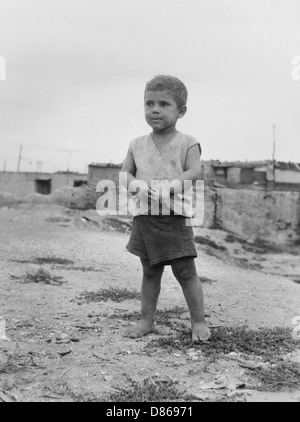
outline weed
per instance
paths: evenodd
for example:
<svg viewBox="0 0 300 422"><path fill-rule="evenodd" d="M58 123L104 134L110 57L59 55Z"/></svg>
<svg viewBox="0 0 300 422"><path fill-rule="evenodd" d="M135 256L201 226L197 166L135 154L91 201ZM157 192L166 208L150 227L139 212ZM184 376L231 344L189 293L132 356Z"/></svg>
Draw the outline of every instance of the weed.
<svg viewBox="0 0 300 422"><path fill-rule="evenodd" d="M84 291L76 298L88 302L95 302L111 300L115 302L120 302L129 299L140 299L141 297L140 293L136 289L130 290L125 288L121 288L123 289L111 287L108 289L100 289L99 291L93 292Z"/></svg>
<svg viewBox="0 0 300 422"><path fill-rule="evenodd" d="M170 326L174 326L174 322L170 319L174 318L182 320L182 314L186 312L187 312L186 308L182 307L175 306L175 307L169 309L157 310L155 316L155 322L160 325ZM110 318L115 319L121 318L124 320L131 321L135 321L139 319L141 315L140 312L134 311L135 312L127 313L120 313L122 314L117 313L111 316Z"/></svg>
<svg viewBox="0 0 300 422"><path fill-rule="evenodd" d="M290 329L278 327L272 328L260 328L257 330L252 330L245 326L241 327L219 327L214 329L210 341L202 343L198 345L206 356L215 359L221 355L233 352L238 352L253 355L260 356L266 360L271 360L279 356L284 353L289 353L295 349L295 344L291 336ZM190 331L184 330L180 330L176 336L171 336L166 338L152 339L147 347L158 347L173 351L178 349L183 350L198 346L192 343Z"/></svg>
<svg viewBox="0 0 300 422"><path fill-rule="evenodd" d="M273 243L268 242L262 239L256 238L255 242L244 245L242 245L245 250L251 252L264 254L265 253L280 253L284 252L284 247Z"/></svg>
<svg viewBox="0 0 300 422"><path fill-rule="evenodd" d="M36 258L25 260L14 260L16 259L11 260L12 262L21 263L37 264L41 265L46 264L65 265L74 264L74 261L67 259L56 257L36 257Z"/></svg>
<svg viewBox="0 0 300 422"><path fill-rule="evenodd" d="M62 277L58 276L53 276L47 271L46 271L42 268L41 268L35 272L31 272L31 273L27 272L24 280L23 283L40 283L44 284L51 285L59 286L67 282L65 281L64 281Z"/></svg>
<svg viewBox="0 0 300 422"><path fill-rule="evenodd" d="M73 260L56 257L39 257L34 259L34 262L41 265L46 264L67 265L75 263L74 262Z"/></svg>
<svg viewBox="0 0 300 422"><path fill-rule="evenodd" d="M21 353L21 352L17 350L8 356L7 361L1 368L0 370L0 374L10 374L23 370L28 369L28 367L32 365L32 358L24 353Z"/></svg>
<svg viewBox="0 0 300 422"><path fill-rule="evenodd" d="M212 240L207 237L201 236L197 235L199 236L195 236L195 242L203 245L207 245L215 249L222 250L222 251L226 251L227 250L226 247L222 246L223 245L219 245L214 241Z"/></svg>
<svg viewBox="0 0 300 422"><path fill-rule="evenodd" d="M234 243L235 241L240 243L243 244L247 243L248 242L244 239L236 235L230 234L228 234L224 240L229 243Z"/></svg>
<svg viewBox="0 0 300 422"><path fill-rule="evenodd" d="M175 306L175 307L168 309L158 310L156 311L155 320L159 325L164 325L172 328L177 330L181 328L181 329L185 328L185 327L184 323L180 322L185 318L182 318L182 314L183 314L188 311L187 310L186 308L182 307Z"/></svg>
<svg viewBox="0 0 300 422"><path fill-rule="evenodd" d="M114 217L106 217L104 220L104 228L109 229L110 229L124 233L130 232L132 229L132 222L130 221L125 221L125 220Z"/></svg>
<svg viewBox="0 0 300 422"><path fill-rule="evenodd" d="M216 280L205 277L199 277L201 283L209 283L209 284L218 281Z"/></svg>
<svg viewBox="0 0 300 422"><path fill-rule="evenodd" d="M121 313L116 313L110 316L111 319L122 319L128 321L134 321L140 318L141 314L139 311L132 311L134 312L126 313L127 312Z"/></svg>
<svg viewBox="0 0 300 422"><path fill-rule="evenodd" d="M48 222L58 223L65 222L70 222L71 220L71 218L65 217L47 217L49 218L44 219Z"/></svg>
<svg viewBox="0 0 300 422"><path fill-rule="evenodd" d="M258 380L258 384L257 389L260 391L271 391L294 390L300 387L300 366L298 363L281 361L281 362L266 368L252 370L251 373Z"/></svg>
<svg viewBox="0 0 300 422"><path fill-rule="evenodd" d="M71 266L67 266L62 268L64 269L62 270L73 271L91 272L101 272L104 270L102 269L98 269L91 267L79 266L81 267Z"/></svg>
<svg viewBox="0 0 300 422"><path fill-rule="evenodd" d="M178 390L176 381L165 379L156 379L155 377L151 377L139 382L129 378L129 385L120 389L119 386L114 387L119 390L118 392L105 395L102 399L103 402L163 402L186 401L197 400L194 396L190 395L188 396Z"/></svg>

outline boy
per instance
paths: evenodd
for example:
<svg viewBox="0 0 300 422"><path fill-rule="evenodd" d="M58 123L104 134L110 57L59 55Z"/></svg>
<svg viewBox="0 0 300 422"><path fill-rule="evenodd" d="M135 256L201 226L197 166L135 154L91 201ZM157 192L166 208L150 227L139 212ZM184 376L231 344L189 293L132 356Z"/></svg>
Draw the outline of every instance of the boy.
<svg viewBox="0 0 300 422"><path fill-rule="evenodd" d="M141 309L143 318L136 326L127 328L124 335L133 338L143 336L155 330L154 317L161 286L161 279L165 265L171 265L172 271L182 288L191 316L192 340L196 343L208 340L211 335L204 318L204 303L202 286L196 271L194 259L197 255L192 227L188 224L189 210L179 206L182 202L184 195L184 182L199 180L201 148L195 139L176 130L177 120L186 114L187 89L180 80L172 76L158 75L149 81L146 86L144 96L145 119L152 129L152 133L131 141L122 169L127 175L127 186L133 195L133 203L141 205L134 218L132 232L127 248L132 253L140 257L143 271ZM172 182L173 192L155 188L155 182Z"/></svg>

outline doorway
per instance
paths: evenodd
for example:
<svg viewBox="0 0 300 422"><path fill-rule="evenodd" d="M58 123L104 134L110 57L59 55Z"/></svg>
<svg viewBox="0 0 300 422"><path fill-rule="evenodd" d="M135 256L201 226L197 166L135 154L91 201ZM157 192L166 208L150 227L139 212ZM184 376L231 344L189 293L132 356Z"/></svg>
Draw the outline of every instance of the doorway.
<svg viewBox="0 0 300 422"><path fill-rule="evenodd" d="M49 180L36 180L35 183L36 183L35 190L38 193L44 195L49 195L51 192L51 179L47 179Z"/></svg>

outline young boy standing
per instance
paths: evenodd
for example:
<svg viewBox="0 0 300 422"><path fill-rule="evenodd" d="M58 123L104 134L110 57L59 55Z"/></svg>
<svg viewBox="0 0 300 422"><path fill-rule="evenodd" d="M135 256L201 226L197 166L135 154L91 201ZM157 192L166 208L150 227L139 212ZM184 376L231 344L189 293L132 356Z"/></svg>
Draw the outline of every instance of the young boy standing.
<svg viewBox="0 0 300 422"><path fill-rule="evenodd" d="M139 202L141 211L134 216L132 232L127 248L132 253L140 257L143 271L141 309L142 317L136 326L130 327L125 331L125 335L133 338L140 337L154 330L154 317L161 286L161 280L165 265L171 265L172 271L182 288L191 316L192 340L196 343L208 340L211 334L205 321L203 291L195 266L194 259L197 255L192 227L187 223L190 217L188 208L178 206L183 202L185 181L195 182L200 176L200 165L201 147L193 137L181 133L176 130L177 120L186 114L187 89L180 80L172 76L158 75L149 81L146 86L144 96L145 119L152 129L152 133L138 138L130 142L129 149L121 171L127 173L127 186L134 195L133 199ZM172 192L155 188L155 182L168 182L172 184Z"/></svg>

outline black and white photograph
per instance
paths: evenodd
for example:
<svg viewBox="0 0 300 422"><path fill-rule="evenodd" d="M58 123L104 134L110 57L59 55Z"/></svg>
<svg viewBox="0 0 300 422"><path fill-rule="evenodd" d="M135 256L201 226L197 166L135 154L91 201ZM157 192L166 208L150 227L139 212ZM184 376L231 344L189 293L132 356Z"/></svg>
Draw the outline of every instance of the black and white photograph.
<svg viewBox="0 0 300 422"><path fill-rule="evenodd" d="M98 402L101 417L124 417L141 420L154 417L199 417L202 403L300 402L300 0L38 0L0 0L0 403Z"/></svg>

